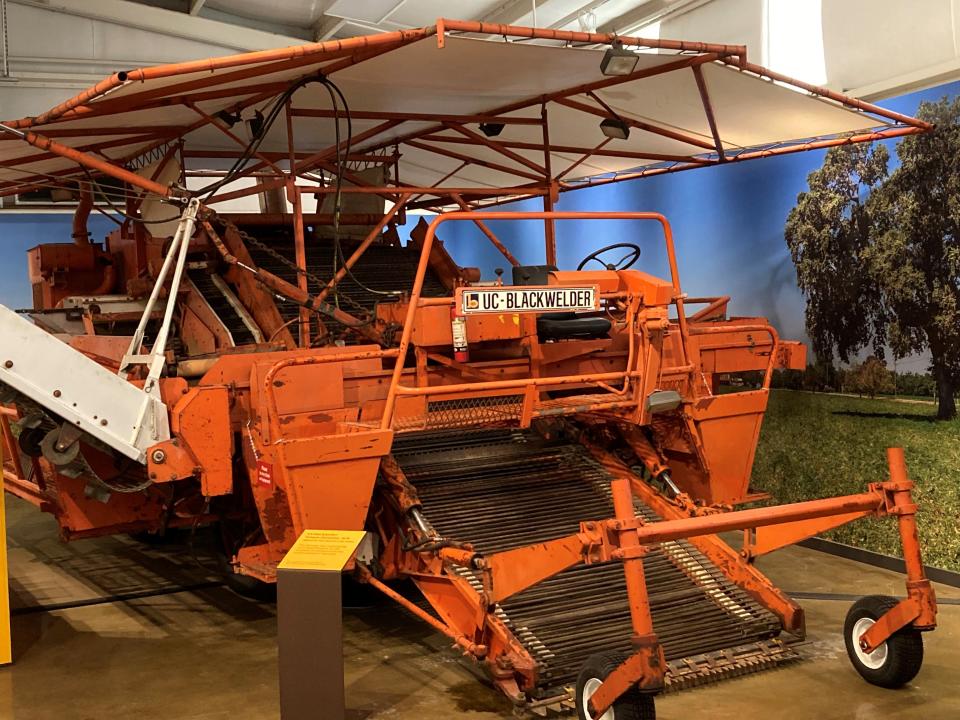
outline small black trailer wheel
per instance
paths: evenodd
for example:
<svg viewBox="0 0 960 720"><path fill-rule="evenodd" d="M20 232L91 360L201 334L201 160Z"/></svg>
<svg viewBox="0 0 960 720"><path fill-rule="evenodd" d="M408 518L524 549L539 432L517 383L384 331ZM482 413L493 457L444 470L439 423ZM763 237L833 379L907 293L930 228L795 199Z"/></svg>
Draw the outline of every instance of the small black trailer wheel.
<svg viewBox="0 0 960 720"><path fill-rule="evenodd" d="M598 653L590 656L583 665L577 678L575 701L579 720L656 720L654 697L650 694L641 692L635 687L625 693L601 716L595 717L590 713L588 701L607 677L611 673L626 659L620 653Z"/></svg>
<svg viewBox="0 0 960 720"><path fill-rule="evenodd" d="M920 670L923 660L923 645L921 633L909 625L897 631L886 642L871 653L867 653L860 648L859 639L881 616L898 604L899 600L888 596L875 595L862 597L853 604L847 614L844 626L844 637L847 653L854 667L867 682L885 688L899 688L912 680Z"/></svg>
<svg viewBox="0 0 960 720"><path fill-rule="evenodd" d="M268 583L251 576L236 573L229 559L226 554L220 553L217 556L217 564L221 572L222 578L226 587L236 594L246 599L268 604L275 603L277 599L277 587L275 583Z"/></svg>

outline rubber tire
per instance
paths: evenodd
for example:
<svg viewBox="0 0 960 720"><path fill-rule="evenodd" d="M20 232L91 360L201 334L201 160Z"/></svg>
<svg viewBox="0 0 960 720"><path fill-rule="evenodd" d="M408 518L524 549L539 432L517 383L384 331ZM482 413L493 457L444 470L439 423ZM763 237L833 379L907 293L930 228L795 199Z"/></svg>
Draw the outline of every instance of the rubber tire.
<svg viewBox="0 0 960 720"><path fill-rule="evenodd" d="M864 596L856 601L848 611L844 625L844 639L848 656L854 667L863 678L871 684L890 689L900 688L912 680L918 673L922 665L924 652L923 647L922 634L910 626L903 627L886 640L887 658L885 663L877 669L872 669L862 664L856 654L857 639L853 637L853 630L857 622L864 618L877 620L900 602L897 598L879 595Z"/></svg>
<svg viewBox="0 0 960 720"><path fill-rule="evenodd" d="M277 599L277 588L275 583L268 583L247 575L243 575L235 572L225 552L221 551L216 554L217 565L220 570L225 586L237 595L246 599L268 604L275 603Z"/></svg>
<svg viewBox="0 0 960 720"><path fill-rule="evenodd" d="M576 682L575 695L578 720L590 720L582 701L584 685L592 678L604 680L626 659L622 654L610 652L591 655L582 666ZM642 693L635 686L619 698L612 706L614 720L656 720L654 696L648 693Z"/></svg>
<svg viewBox="0 0 960 720"><path fill-rule="evenodd" d="M261 603L270 604L277 602L277 589L276 584L264 582L258 579L245 575L230 572L223 575L226 586L237 595L246 599Z"/></svg>

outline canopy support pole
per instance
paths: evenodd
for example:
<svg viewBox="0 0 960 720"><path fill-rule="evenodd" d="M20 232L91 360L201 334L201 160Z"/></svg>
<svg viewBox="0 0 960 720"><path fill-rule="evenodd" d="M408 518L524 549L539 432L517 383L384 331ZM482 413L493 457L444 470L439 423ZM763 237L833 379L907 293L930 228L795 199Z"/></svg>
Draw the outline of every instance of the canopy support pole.
<svg viewBox="0 0 960 720"><path fill-rule="evenodd" d="M556 247L556 237L554 220L551 214L554 209L554 190L552 182L551 151L549 136L547 106L545 102L541 106L541 114L544 160L544 170L545 180L549 191L543 195L543 209L546 214L544 221L546 264L556 266L557 262Z"/></svg>

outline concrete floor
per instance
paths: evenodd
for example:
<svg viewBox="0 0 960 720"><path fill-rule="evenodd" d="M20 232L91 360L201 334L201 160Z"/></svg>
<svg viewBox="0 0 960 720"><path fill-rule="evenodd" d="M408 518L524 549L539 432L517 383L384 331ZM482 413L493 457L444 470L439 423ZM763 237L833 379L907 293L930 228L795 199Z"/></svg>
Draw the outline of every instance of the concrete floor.
<svg viewBox="0 0 960 720"><path fill-rule="evenodd" d="M56 538L53 521L20 501L9 499L8 508L15 664L0 671L0 720L270 720L279 718L275 637L275 608L246 601L215 585L188 591L151 594L210 582L214 578L184 553L179 556L125 539L99 539L63 545ZM893 718L960 718L960 603L940 606L940 629L926 637L926 662L916 681L905 690L887 691L865 684L849 665L839 633L849 600L805 600L809 638L803 662L785 668L664 697L656 702L660 720L782 718L854 719ZM448 649L449 642L389 605L346 612L345 665L350 720L428 720L455 717L483 720L513 717L510 705L484 683L475 669ZM801 548L790 548L763 559L759 566L787 591L852 595L904 592L897 575ZM148 593L149 597L38 612L32 608ZM938 596L960 602L960 589L939 586Z"/></svg>

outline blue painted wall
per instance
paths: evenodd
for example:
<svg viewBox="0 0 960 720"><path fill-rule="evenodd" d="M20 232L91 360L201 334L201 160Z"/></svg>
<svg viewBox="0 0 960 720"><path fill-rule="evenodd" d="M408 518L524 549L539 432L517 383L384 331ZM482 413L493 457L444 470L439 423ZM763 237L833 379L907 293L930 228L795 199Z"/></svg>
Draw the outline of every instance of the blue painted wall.
<svg viewBox="0 0 960 720"><path fill-rule="evenodd" d="M32 296L27 273L27 250L39 244L59 242L71 242L72 214L28 214L0 213L0 303L11 308L22 308L32 306ZM89 220L88 227L93 241L102 242L108 233L118 226L103 215L93 214Z"/></svg>
<svg viewBox="0 0 960 720"><path fill-rule="evenodd" d="M766 315L786 338L804 339L804 301L796 285L796 276L783 235L785 220L799 193L807 189L806 176L821 165L826 151L811 151L773 158L658 176L563 193L557 210L648 210L664 214L672 224L682 287L690 295L732 295L731 313ZM652 273L667 276L662 237L656 224L603 221L558 221L557 226L558 264L563 269L573 269L582 257L601 246L620 241L638 242L645 250L638 267ZM505 260L471 222L448 223L438 234L459 264L479 266L485 279L492 279L494 267L509 267ZM523 263L535 264L544 262L542 224L530 222L521 224L491 221L489 226ZM960 83L955 82L884 101L879 105L906 114L914 113L921 102L960 94ZM542 202L538 199L502 207L506 209L542 210ZM895 141L888 141L892 170L896 165Z"/></svg>

